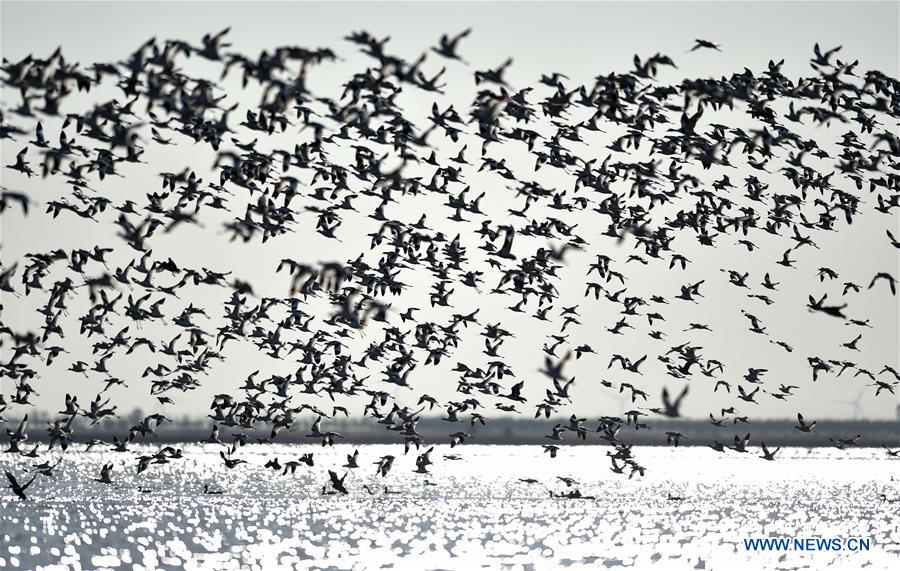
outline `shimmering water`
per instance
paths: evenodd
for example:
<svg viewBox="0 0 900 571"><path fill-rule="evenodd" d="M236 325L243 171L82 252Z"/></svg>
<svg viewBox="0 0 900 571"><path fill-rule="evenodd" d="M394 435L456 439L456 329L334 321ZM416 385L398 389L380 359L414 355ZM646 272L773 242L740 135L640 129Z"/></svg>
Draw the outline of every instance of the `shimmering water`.
<svg viewBox="0 0 900 571"><path fill-rule="evenodd" d="M22 502L7 490L0 501L0 568L144 569L149 568L228 569L336 568L505 569L601 568L666 569L843 568L900 569L900 504L882 500L900 498L900 461L889 459L882 450L786 449L771 463L750 454L720 454L702 448L636 448L637 460L649 469L643 479L612 474L603 447L568 447L553 461L537 447L467 445L435 448L431 475L415 474L414 453L403 456L396 446L360 446L360 467L347 477L348 496L322 495L328 469L342 465L353 447L249 446L237 452L247 463L227 471L215 446L186 445L184 458L137 475L133 453L73 452L52 478L39 476ZM742 539L757 537L870 537L870 551L747 552ZM262 467L268 458L294 459L312 450L316 465L285 476ZM549 492L568 490L556 476L572 477L588 500L552 499ZM399 456L387 478L375 478L373 463L385 453ZM33 460L1 457L2 467L21 474ZM112 486L95 482L101 465L114 462ZM225 490L223 495L204 495L203 483ZM518 478L536 478L539 484L522 483ZM461 460L444 459L450 453L462 456ZM135 446L136 453L155 449Z"/></svg>

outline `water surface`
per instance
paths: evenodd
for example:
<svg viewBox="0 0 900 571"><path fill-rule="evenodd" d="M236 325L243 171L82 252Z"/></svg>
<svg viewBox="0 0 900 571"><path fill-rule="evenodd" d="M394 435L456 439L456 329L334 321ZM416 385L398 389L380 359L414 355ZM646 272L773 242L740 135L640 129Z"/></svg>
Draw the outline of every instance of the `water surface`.
<svg viewBox="0 0 900 571"><path fill-rule="evenodd" d="M882 500L900 498L900 463L876 449L784 449L773 463L757 458L758 452L721 454L702 448L635 448L636 459L648 469L644 478L612 474L604 446L565 447L554 461L537 446L436 446L431 475L414 474L415 456L395 446L360 446L360 467L347 477L348 496L322 495L328 469L343 465L352 446L250 445L236 453L248 462L228 471L217 454L221 446L185 444L185 457L136 475L136 456L157 448L136 445L130 453L71 451L53 478L38 476L24 503L7 490L0 497L0 568L142 569L147 568L226 569L338 568L503 569L605 568L662 569L845 568L900 569L900 504ZM744 550L743 539L769 537L870 538L869 551L760 552ZM269 458L292 459L313 451L316 464L285 476L262 467ZM398 456L387 478L376 478L374 464L384 453ZM3 456L3 468L22 474L32 460ZM106 461L115 463L112 486L93 481ZM549 497L575 488L595 499L572 500ZM222 495L204 495L203 483L225 490ZM570 489L557 476L571 477L578 482ZM462 460L446 460L445 454L458 454ZM538 484L523 483L520 478L537 478Z"/></svg>

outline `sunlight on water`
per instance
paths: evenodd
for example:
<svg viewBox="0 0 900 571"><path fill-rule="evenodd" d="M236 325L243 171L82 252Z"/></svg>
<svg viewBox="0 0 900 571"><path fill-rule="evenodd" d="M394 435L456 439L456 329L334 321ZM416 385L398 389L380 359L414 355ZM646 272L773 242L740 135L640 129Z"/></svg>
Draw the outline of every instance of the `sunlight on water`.
<svg viewBox="0 0 900 571"><path fill-rule="evenodd" d="M248 463L227 471L218 456L219 447L186 445L186 458L137 475L132 455L97 451L70 453L53 478L38 478L24 503L7 491L0 501L0 568L148 569L162 567L196 569L278 569L298 566L376 568L415 563L421 569L522 568L604 568L622 566L700 569L819 568L834 564L850 568L889 569L900 561L900 504L885 502L879 497L900 498L900 462L886 459L880 450L787 449L771 464L747 454L720 454L701 448L646 448L635 453L648 469L646 477L630 479L610 472L603 447L566 448L553 462L538 447L468 446L451 451L463 460L446 460L450 447L435 447L431 475L414 474L414 455L399 456L387 478L375 478L373 463L384 454L397 454L396 446L360 446L360 467L346 478L350 496L322 495L329 468L342 465L353 447L252 446L238 452ZM753 537L871 537L872 548L865 552L747 552L741 541ZM314 451L315 465L285 476L262 467L274 455L283 461ZM112 487L93 481L105 461L115 462ZM576 489L595 499L552 499L549 493ZM3 458L3 467L21 473L29 466L25 458ZM225 491L222 495L204 495L203 484ZM569 489L557 476L571 477L578 482ZM523 483L519 478L536 478L539 484Z"/></svg>

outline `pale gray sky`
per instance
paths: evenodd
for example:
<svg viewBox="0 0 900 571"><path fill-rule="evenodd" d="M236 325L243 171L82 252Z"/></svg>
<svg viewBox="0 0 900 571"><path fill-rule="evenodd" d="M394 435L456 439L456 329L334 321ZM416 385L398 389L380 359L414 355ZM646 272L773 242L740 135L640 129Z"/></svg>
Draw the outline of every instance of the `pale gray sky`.
<svg viewBox="0 0 900 571"><path fill-rule="evenodd" d="M148 38L180 38L196 45L204 33L232 27L227 40L249 57L280 45L333 48L341 60L313 69L309 86L318 94L339 97L339 83L373 62L342 37L363 28L377 37L392 36L386 51L413 60L443 34L474 28L459 50L470 66L429 55L424 71L428 77L446 65L447 95L437 97L408 88L398 101L421 127L432 100L465 111L476 90L471 74L515 57L506 78L515 89L535 84L542 73L561 72L570 77L567 86L591 85L596 75L631 71L633 55L668 54L679 69L661 69L658 82L676 82L685 77L721 77L748 68L761 73L769 59L786 59L782 72L791 77L814 74L808 63L815 42L828 47L843 45L839 58L860 61L858 72L874 68L898 77L898 2L700 3L675 2L391 3L164 3L2 2L0 49L4 58L15 61L30 53L46 57L59 45L69 62L121 61ZM619 305L584 300L584 271L598 252L625 260L631 247L614 248L589 216L569 217L592 246L568 257L560 307L582 301L582 325L571 330L570 345L589 343L597 352L566 368L576 378L574 403L561 411L590 415L621 413L618 394L601 391L599 380L633 381L626 372L606 369L610 354L654 355L689 340L726 364L724 378L735 386L748 367L768 368L766 382L802 385L798 397L785 403L767 397L741 411L757 418L794 416L798 410L812 418L851 416L850 404L864 388L864 378L827 376L812 386L806 357L849 358L876 372L886 363L898 367L898 302L883 286L848 299L850 316L872 320L855 355L839 346L856 335L856 329L804 309L808 293L838 298L843 280L866 285L878 270L898 275L898 256L885 237L884 228L898 228L897 217L866 214L841 232L814 236L822 250L801 249L797 271L773 266L790 241L759 234L753 238L761 248L751 255L724 236L715 249L701 248L686 234L675 245L693 261L686 272L669 271L661 261L647 267L618 263L629 278L629 294L675 296L680 285L706 278L703 304L672 303L664 308L669 336L663 343L648 338L645 318L634 320L640 331L613 337L604 331L618 319ZM287 296L288 275L272 273L281 257L315 261L345 260L366 248L366 235L380 224L363 216L345 218L339 243L305 231L274 238L267 245L227 243L218 214L205 213L202 228L184 226L154 240L154 258L174 257L182 266L232 270L265 295ZM52 222L39 205L67 190L59 180L29 179L3 168L2 185L29 192L39 207L25 220L16 209L3 214L2 238L4 266L28 253L61 246L120 245L110 214L102 225L65 215ZM434 322L481 307L482 323L500 321L517 336L500 350L536 403L547 385L539 350L547 334L558 332L558 322L547 324L502 309L517 301L511 297L477 296L459 284L452 311L423 311ZM177 147L149 147L144 164L122 168L126 177L96 185L117 203L160 189L159 171L177 172L189 165L209 181L214 155L207 146L191 146L180 138ZM171 415L205 410L212 394L234 390L250 372L289 374L297 365L271 360L251 346L232 344L227 362L215 365L203 389L175 397L179 405L162 409ZM59 410L63 393L77 391L82 402L90 401L103 384L64 370L75 359L89 360L89 345L72 330L65 340L72 351L35 383L40 409ZM423 391L444 400L455 398L456 376L449 371L458 360L477 366L486 361L480 336L473 335L438 369L419 365L412 377L415 390L402 400L414 402ZM439 221L446 212L435 197L423 197L388 212L409 222L429 211L429 224L451 236L462 231L472 257L481 255L473 226ZM143 357L137 362L118 355L109 367L131 385L110 391L122 411L148 401L139 375L144 366L158 361ZM730 285L720 268L749 270L755 287L767 270L783 285L776 305L765 307ZM682 412L696 418L734 403L735 397L713 392L708 379L697 376ZM502 147L519 177L562 190L573 183L547 169L531 174L532 161L520 143ZM469 174L473 192L487 191L486 211L501 213L522 201L511 201L495 175ZM41 326L33 311L37 299L4 297L4 320L18 330ZM656 402L663 385L678 390L684 383L666 376L663 363L647 362L640 384ZM867 388L860 402L866 418L893 417L897 399ZM788 341L796 349L791 355L748 331L742 307L761 317L774 338ZM235 72L227 82L229 101L241 103L234 124L260 99L255 85L238 94ZM69 98L63 111L78 110L122 93L109 87ZM601 136L575 148L581 156L604 159L611 136ZM802 135L831 142L853 126L828 128L795 127ZM429 307L427 287L394 299L395 307ZM193 58L184 63L186 73L217 78L219 67ZM687 52L696 37L722 43L723 52ZM225 291L213 299L183 298L207 306L216 326ZM3 90L3 108L9 121L28 124L6 111L19 103L17 92ZM2 164L10 164L25 142L2 142ZM825 265L841 273L833 284L820 284L814 272ZM297 139L295 129L261 146L290 148ZM454 157L461 145L435 137L440 157ZM680 333L691 320L709 323L716 333ZM519 238L517 248L532 251L544 243ZM736 183L752 171L744 167L726 172ZM48 139L55 140L59 123L44 119ZM402 275L406 283L426 283L426 273ZM132 254L122 249L109 266L126 264ZM130 333L165 339L161 329L137 330ZM753 125L726 113L716 122ZM477 165L477 141L469 140L469 160ZM352 150L333 150L333 159L351 160ZM164 305L168 315L177 315L180 306L172 299ZM76 305L70 311L70 328L85 308ZM710 183L726 171L711 170L701 176ZM360 198L360 212L370 213L375 204ZM767 175L772 185L789 183L778 175ZM543 87L530 99L535 102L550 93ZM246 131L237 138L246 142L254 137ZM864 194L869 212L874 195ZM849 181L835 177L849 191ZM308 214L302 224L315 225Z"/></svg>

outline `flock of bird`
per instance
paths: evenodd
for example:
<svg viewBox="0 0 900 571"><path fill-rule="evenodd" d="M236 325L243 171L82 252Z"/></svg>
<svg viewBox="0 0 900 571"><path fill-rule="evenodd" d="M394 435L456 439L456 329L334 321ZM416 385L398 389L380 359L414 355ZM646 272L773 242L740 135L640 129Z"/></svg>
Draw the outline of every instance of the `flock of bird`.
<svg viewBox="0 0 900 571"><path fill-rule="evenodd" d="M31 478L6 471L10 489L23 499L38 476L52 477L81 424L102 425L120 414L111 397L122 385L140 384L160 409L201 385L234 344L247 344L278 363L293 363L293 375L251 373L235 394L217 393L210 404L211 435L228 470L241 465L243 445L272 442L310 413L315 419L305 436L327 447L344 438L327 424L364 402L363 416L390 432L404 451L374 459L374 473L387 478L397 458L414 450L416 473L429 474L433 449L416 429L421 415L443 410L454 449L474 440L464 426L489 423L491 413L569 419L550 428L544 451L555 459L567 439L607 443L611 471L631 477L645 473L621 431L650 430L653 417L678 418L689 383L734 396L734 405L708 417L718 427L748 422L762 397L790 401L824 376L852 376L882 398L895 394L900 375L891 363L865 366L846 357L860 351L869 319L852 311L853 295L881 296L893 304L897 278L889 272L847 278L824 266L810 282L843 284L834 291L810 293L807 308L814 319L844 321L852 339L805 358L811 372L807 382L771 387L762 367L735 374L698 343L710 324L667 322L667 306L702 303L706 284L719 279L746 292L747 306L737 315L753 334L768 338L766 307L779 303L779 281L802 279L794 265L822 235L843 230L861 216L883 216L888 247L900 248L893 232L900 203L900 140L895 133L900 106L899 80L840 59L840 48L814 50L809 77L787 78L775 60L759 73L745 68L729 77L662 82L657 75L676 64L669 56L634 57L633 70L597 76L593 84L575 85L561 72L541 76L534 86L514 87L506 79L513 60L473 73L474 84L445 86L446 66L471 66L461 53L470 30L443 38L412 61L391 53L388 39L357 31L344 38L363 53L369 64L344 80L337 98L311 92L309 77L340 58L333 50L283 46L250 57L232 49L227 29L194 42L150 39L121 61L78 65L61 53L2 62L2 85L21 99L3 110L0 138L19 151L5 169L2 208L117 229L116 241L85 249L60 246L4 263L0 279L5 304L37 300L31 330L2 325L3 422L7 423L8 453L36 458ZM196 267L153 253L156 238L189 227L205 230L225 248L235 240L264 250L287 233L333 240L364 235L369 246L348 260L319 263L304 251L248 282L223 269ZM683 244L700 243L711 259L721 243L739 244L749 256L772 257L759 239L784 243L764 277L728 268L680 286L677 275L691 264ZM565 366L585 358L627 381L577 380L629 398L634 408L593 422L568 412L576 384ZM556 328L546 337L539 374L504 358L503 346L518 332L484 317L481 307L521 313ZM82 375L47 428L48 444L28 446L28 411L42 378L62 370ZM197 165L159 174L161 192L116 183L156 169L143 158L149 148L174 145L204 148L216 156L211 176ZM169 418L160 412L147 416L111 442L87 443L127 455L130 443L147 442ZM627 274L634 266L663 266L672 278L650 297L637 294ZM347 473L366 466L355 452L330 471L322 493L348 494ZM183 458L183 450L168 445L135 458L137 473ZM242 110L221 83L236 73L243 89L258 87L260 104ZM415 124L401 102L408 92L436 99L424 124ZM264 467L285 476L315 465L313 453L297 458L271 458ZM607 354L599 348L605 335L630 336L640 355ZM453 360L452 399L434 398L434 372ZM563 279L585 280L583 301L563 307L558 292ZM582 324L580 309L597 303L618 314L611 324ZM481 335L483 359L465 362L454 358L462 340ZM658 407L647 371L656 362L675 389L663 388ZM438 104L447 92L462 93L475 87L468 110ZM28 191L33 176L59 182L59 197ZM119 378L115 364L147 360L142 378ZM429 309L404 306L404 294L429 287ZM750 433L712 448L752 454ZM73 337L93 342L93 355L77 360L68 345ZM259 296L254 290L275 279L285 283L283 297ZM221 71L219 79L187 74L196 60ZM698 39L687 57L720 51L720 45ZM551 169L567 187L550 188L534 179ZM117 464L107 462L96 481L114 483ZM834 435L837 448L854 447L862 436ZM796 430L809 434L818 424L800 413ZM663 441L675 447L690 436L669 430ZM458 291L479 303L458 311ZM760 458L774 461L779 451L762 444ZM417 207L423 197L439 201L441 209ZM400 208L418 213L408 221L391 215ZM770 338L780 351L794 352L787 340ZM287 149L270 144L287 136L296 142ZM818 125L819 141L798 134ZM228 220L213 228L202 223L216 215ZM497 211L497 197L520 206ZM92 102L79 112L70 103L81 98ZM427 286L409 285L412 275L430 280ZM625 262L611 252L633 247ZM688 339L671 348L668 335ZM591 142L612 132L605 147ZM264 427L267 438L249 436Z"/></svg>

